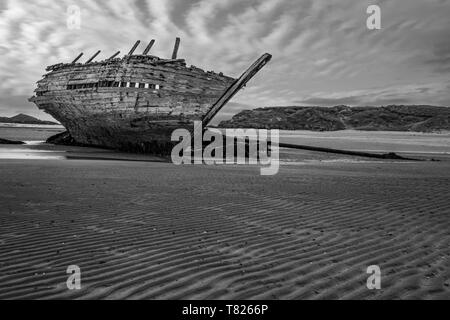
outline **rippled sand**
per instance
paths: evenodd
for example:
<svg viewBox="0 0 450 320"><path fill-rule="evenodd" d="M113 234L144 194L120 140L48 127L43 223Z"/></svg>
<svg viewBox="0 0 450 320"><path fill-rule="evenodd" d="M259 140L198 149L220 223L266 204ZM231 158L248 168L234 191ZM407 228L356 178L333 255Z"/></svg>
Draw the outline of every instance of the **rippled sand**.
<svg viewBox="0 0 450 320"><path fill-rule="evenodd" d="M0 160L0 299L35 298L224 299L294 299L443 298L450 299L450 161L405 163L374 161L362 162L306 160L300 157L299 164L283 165L276 176L260 176L258 167L190 165L178 166L168 163L90 160ZM382 273L381 290L368 290L366 286L366 267L373 264L379 265ZM82 274L82 290L68 291L66 268L73 264L80 266Z"/></svg>

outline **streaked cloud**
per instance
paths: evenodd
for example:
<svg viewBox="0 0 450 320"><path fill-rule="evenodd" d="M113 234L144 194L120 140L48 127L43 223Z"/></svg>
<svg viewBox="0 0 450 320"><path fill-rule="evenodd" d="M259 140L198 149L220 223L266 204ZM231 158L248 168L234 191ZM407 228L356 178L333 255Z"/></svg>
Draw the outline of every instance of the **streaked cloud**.
<svg viewBox="0 0 450 320"><path fill-rule="evenodd" d="M2 0L0 4L0 104L0 113L10 115L18 111L39 115L39 111L25 99L33 94L36 81L40 79L47 65L70 61L80 52L85 52L85 60L97 50L103 50L99 59L106 58L119 49L125 54L138 38L145 44L152 38L157 39L152 54L169 57L175 36L183 38L179 53L188 63L210 70L220 71L236 77L263 52L273 53L274 58L233 101L237 103L224 114L248 106L310 104L314 105L416 103L449 105L450 45L448 34L450 30L450 0L380 0L376 1L358 0L227 0L136 0L132 1L70 0L55 1L45 0ZM366 9L369 4L380 4L382 15L382 29L373 31L366 29ZM81 10L81 29L69 30L66 24L67 10L70 5L77 5Z"/></svg>

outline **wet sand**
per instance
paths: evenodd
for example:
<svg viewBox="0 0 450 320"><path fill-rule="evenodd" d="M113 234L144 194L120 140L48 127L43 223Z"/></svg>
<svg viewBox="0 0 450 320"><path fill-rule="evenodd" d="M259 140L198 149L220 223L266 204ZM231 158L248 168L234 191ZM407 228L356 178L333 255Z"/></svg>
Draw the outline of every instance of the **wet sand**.
<svg viewBox="0 0 450 320"><path fill-rule="evenodd" d="M304 153L274 176L259 176L259 167L239 166L176 165L149 161L59 160L0 160L0 298L14 298L187 299L423 299L450 298L450 161L424 162L356 161L333 157L318 159L309 153ZM81 267L82 290L68 291L66 267L74 264ZM374 264L379 265L382 273L381 290L368 290L366 268Z"/></svg>
<svg viewBox="0 0 450 320"><path fill-rule="evenodd" d="M0 123L0 138L11 140L28 141L44 141L51 136L65 131L64 127L56 125L40 125L10 124Z"/></svg>
<svg viewBox="0 0 450 320"><path fill-rule="evenodd" d="M316 132L296 130L298 131L286 131L284 130L280 132L280 141L287 143L310 145L318 147L333 148L356 151L375 152L395 152L401 154L407 153L411 154L415 153L422 154L440 154L450 156L450 132L444 131L437 133L406 132L394 131L365 131L349 130Z"/></svg>

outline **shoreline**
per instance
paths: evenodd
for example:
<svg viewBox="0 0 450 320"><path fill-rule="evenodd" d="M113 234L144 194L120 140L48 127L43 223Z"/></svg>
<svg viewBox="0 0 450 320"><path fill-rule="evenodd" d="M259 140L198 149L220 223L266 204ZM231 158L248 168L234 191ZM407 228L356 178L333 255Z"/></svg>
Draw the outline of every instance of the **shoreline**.
<svg viewBox="0 0 450 320"><path fill-rule="evenodd" d="M32 124L27 124L9 123L0 123L0 128L22 128L47 129L64 129L64 126L60 125L52 125Z"/></svg>

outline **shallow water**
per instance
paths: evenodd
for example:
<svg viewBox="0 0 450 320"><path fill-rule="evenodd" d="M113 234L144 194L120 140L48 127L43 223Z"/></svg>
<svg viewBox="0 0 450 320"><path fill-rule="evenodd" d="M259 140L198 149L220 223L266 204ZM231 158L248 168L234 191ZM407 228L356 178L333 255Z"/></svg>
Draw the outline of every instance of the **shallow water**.
<svg viewBox="0 0 450 320"><path fill-rule="evenodd" d="M61 146L49 144L44 141L23 141L27 144L19 145L0 144L0 160L68 160L110 160L133 161L140 161L161 162L163 159L150 155L125 153L117 151L97 148L72 146Z"/></svg>
<svg viewBox="0 0 450 320"><path fill-rule="evenodd" d="M450 155L450 132L436 133L403 132L383 131L368 131L344 130L343 131L327 132L295 131L280 131L280 141L287 143L348 150L356 151L377 152L415 153L422 154L439 154Z"/></svg>
<svg viewBox="0 0 450 320"><path fill-rule="evenodd" d="M48 150L44 148L36 148L34 146L43 145L46 139L65 130L62 126L50 125L35 125L13 124L2 124L0 126L0 138L11 140L22 141L26 143L25 145L0 145L0 159L17 159L40 160L46 159L49 160L61 160L66 159L65 152L61 151Z"/></svg>
<svg viewBox="0 0 450 320"><path fill-rule="evenodd" d="M11 145L0 145L0 159L16 159L39 160L62 160L67 159L63 152L51 151L52 150L31 149L26 146L28 145L23 145L11 147Z"/></svg>
<svg viewBox="0 0 450 320"><path fill-rule="evenodd" d="M302 145L357 151L380 153L394 152L406 156L436 157L440 159L450 159L450 132L440 133L396 132L372 131L364 131L344 130L346 131L326 132L296 131L280 131L280 142ZM65 130L59 126L22 126L0 125L0 138L24 141L27 145L0 145L0 159L40 159L61 160L87 157L101 159L106 156L110 159L117 159L118 154L120 159L128 158L128 160L147 160L148 157L141 155L126 155L113 151L100 149L49 145L44 143L47 138ZM308 151L282 148L280 152L280 161L288 163L295 163L299 161L351 161L349 157L345 157Z"/></svg>
<svg viewBox="0 0 450 320"><path fill-rule="evenodd" d="M51 136L59 133L65 131L64 127L60 126L52 126L48 125L44 126L34 125L8 124L5 124L1 123L0 126L0 138L9 140L26 141L44 141Z"/></svg>

